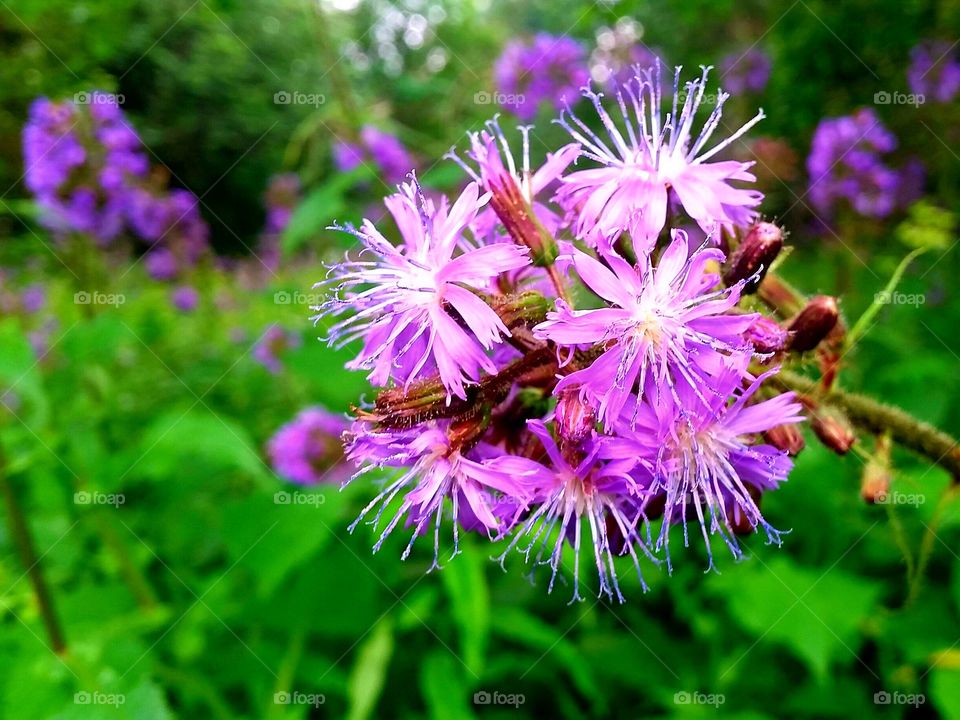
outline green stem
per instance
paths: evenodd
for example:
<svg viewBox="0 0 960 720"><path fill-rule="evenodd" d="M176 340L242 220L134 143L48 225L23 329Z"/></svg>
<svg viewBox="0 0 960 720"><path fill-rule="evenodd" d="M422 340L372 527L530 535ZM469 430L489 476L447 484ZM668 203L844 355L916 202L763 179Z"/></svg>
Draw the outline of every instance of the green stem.
<svg viewBox="0 0 960 720"><path fill-rule="evenodd" d="M783 370L771 380L788 390L813 397L821 403L839 408L856 425L876 434L889 433L891 438L900 445L927 458L950 473L954 482L960 482L960 447L957 440L946 433L896 407L882 403L865 396L834 389L825 393L817 381L787 370Z"/></svg>
<svg viewBox="0 0 960 720"><path fill-rule="evenodd" d="M908 596L905 602L905 607L913 604L919 595L922 588L922 581L934 549L937 538L936 531L938 527L943 513L949 503L954 499L956 486L948 486L939 499L921 542L916 565L910 581Z"/></svg>
<svg viewBox="0 0 960 720"><path fill-rule="evenodd" d="M3 494L11 536L15 544L32 586L40 614L53 650L61 656L66 650L66 641L55 611L53 600L41 569L40 560L36 552L24 512L20 504L15 491L6 474L4 459L0 451L0 490Z"/></svg>

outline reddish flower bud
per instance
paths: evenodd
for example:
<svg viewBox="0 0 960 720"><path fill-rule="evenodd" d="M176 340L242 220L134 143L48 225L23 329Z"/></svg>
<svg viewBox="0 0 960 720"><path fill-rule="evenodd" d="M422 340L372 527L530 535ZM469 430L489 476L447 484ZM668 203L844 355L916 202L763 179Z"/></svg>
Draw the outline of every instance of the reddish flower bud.
<svg viewBox="0 0 960 720"><path fill-rule="evenodd" d="M824 445L838 454L845 455L857 440L854 430L845 416L839 410L824 407L817 410L811 418L811 427L817 436Z"/></svg>
<svg viewBox="0 0 960 720"><path fill-rule="evenodd" d="M728 511L729 515L731 528L736 535L741 536L751 535L756 529L755 525L747 515L739 504L734 503L732 510ZM754 502L759 511L762 495L760 491L752 485L747 484L745 487L749 495Z"/></svg>
<svg viewBox="0 0 960 720"><path fill-rule="evenodd" d="M770 266L783 247L783 235L781 229L772 223L760 222L752 227L730 261L723 276L727 286L743 280L750 280L744 284L742 292L746 294L756 292Z"/></svg>
<svg viewBox="0 0 960 720"><path fill-rule="evenodd" d="M561 438L573 443L579 443L588 438L595 428L596 416L594 408L589 404L582 401L577 390L563 392L557 401L556 412L557 431Z"/></svg>
<svg viewBox="0 0 960 720"><path fill-rule="evenodd" d="M802 432L795 424L776 426L764 432L763 436L768 443L781 450L786 452L791 456L797 456L805 447L805 441Z"/></svg>
<svg viewBox="0 0 960 720"><path fill-rule="evenodd" d="M839 318L839 309L835 298L827 296L817 296L810 300L807 304L794 319L788 329L791 335L788 347L791 351L802 352L814 349L833 329Z"/></svg>
<svg viewBox="0 0 960 720"><path fill-rule="evenodd" d="M775 353L784 350L789 338L789 333L773 320L761 315L747 330L744 334L744 339L752 344L756 352L763 353Z"/></svg>
<svg viewBox="0 0 960 720"><path fill-rule="evenodd" d="M514 178L508 172L502 172L497 176L488 178L488 185L491 192L490 204L497 216L513 240L519 244L528 247L533 264L539 266L550 266L559 254L556 242L538 220L531 206L524 197Z"/></svg>

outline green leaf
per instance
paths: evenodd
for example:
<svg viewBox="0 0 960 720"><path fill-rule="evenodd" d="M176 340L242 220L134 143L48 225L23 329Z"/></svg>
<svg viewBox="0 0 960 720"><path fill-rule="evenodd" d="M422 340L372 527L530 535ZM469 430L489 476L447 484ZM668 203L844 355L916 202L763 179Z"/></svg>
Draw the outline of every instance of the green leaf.
<svg viewBox="0 0 960 720"><path fill-rule="evenodd" d="M173 412L159 417L149 428L140 444L139 453L141 458L135 469L137 473L154 478L203 479L210 469L238 470L266 485L272 483L271 475L260 458L246 430L230 420L205 411L189 410L185 413Z"/></svg>
<svg viewBox="0 0 960 720"><path fill-rule="evenodd" d="M960 669L952 668L943 668L935 667L930 676L929 690L932 701L943 717L953 720L960 719Z"/></svg>
<svg viewBox="0 0 960 720"><path fill-rule="evenodd" d="M448 653L442 650L434 650L423 662L420 673L420 685L430 717L434 720L469 720L475 716L467 702L469 689L464 680L462 666Z"/></svg>
<svg viewBox="0 0 960 720"><path fill-rule="evenodd" d="M859 629L862 623L875 609L881 591L877 582L849 574L835 567L824 571L802 568L785 557L778 557L765 564L756 561L725 572L713 582L713 588L721 588L734 620L757 638L782 643L802 659L820 680L826 680L831 663L851 664L860 644Z"/></svg>
<svg viewBox="0 0 960 720"><path fill-rule="evenodd" d="M567 638L561 630L539 619L519 607L508 606L499 608L492 616L491 625L494 633L507 638L529 648L542 655L549 653L550 659L565 667L578 691L586 697L591 697L599 692L591 668L583 662L576 648Z"/></svg>
<svg viewBox="0 0 960 720"><path fill-rule="evenodd" d="M8 318L0 322L0 401L0 420L5 412L4 405L9 405L20 419L34 429L46 424L48 417L48 406L38 365L33 352L26 338L14 318Z"/></svg>
<svg viewBox="0 0 960 720"><path fill-rule="evenodd" d="M464 542L461 548L462 552L445 567L441 575L450 600L452 613L460 634L460 646L464 663L477 677L481 674L488 642L490 617L489 595L485 573L487 562L486 555L472 543Z"/></svg>
<svg viewBox="0 0 960 720"><path fill-rule="evenodd" d="M350 706L347 720L366 720L374 711L383 688L387 671L394 648L393 620L388 614L380 620L360 647L348 681L347 692Z"/></svg>
<svg viewBox="0 0 960 720"><path fill-rule="evenodd" d="M925 199L914 204L909 210L908 217L897 229L896 233L899 240L908 246L915 248L942 250L947 250L953 241L953 230L956 218L950 211L936 206Z"/></svg>
<svg viewBox="0 0 960 720"><path fill-rule="evenodd" d="M258 595L268 597L288 574L303 564L320 549L333 539L342 499L334 488L326 487L318 490L280 490L269 496L257 494L229 507L224 514L226 543L231 557L239 568L247 568L256 580Z"/></svg>
<svg viewBox="0 0 960 720"><path fill-rule="evenodd" d="M285 255L293 254L306 246L322 231L329 226L348 210L346 199L346 192L361 179L371 175L371 171L361 166L354 171L347 173L340 173L324 181L323 185L309 194L296 208L281 238L281 247Z"/></svg>

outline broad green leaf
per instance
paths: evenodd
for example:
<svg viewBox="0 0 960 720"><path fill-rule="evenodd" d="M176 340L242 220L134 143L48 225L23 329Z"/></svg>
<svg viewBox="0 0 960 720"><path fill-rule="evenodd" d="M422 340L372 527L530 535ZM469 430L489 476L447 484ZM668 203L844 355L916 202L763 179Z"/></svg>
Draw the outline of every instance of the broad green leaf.
<svg viewBox="0 0 960 720"><path fill-rule="evenodd" d="M469 720L475 716L468 703L469 687L464 678L464 667L446 651L437 649L427 656L420 669L420 685L430 718L434 720ZM477 693L485 692L481 690Z"/></svg>
<svg viewBox="0 0 960 720"><path fill-rule="evenodd" d="M481 674L489 638L490 609L487 582L485 571L488 564L486 554L473 543L461 540L461 553L446 565L441 575L450 600L452 614L460 634L460 646L463 662L477 675Z"/></svg>
<svg viewBox="0 0 960 720"><path fill-rule="evenodd" d="M385 682L387 671L394 648L393 618L386 614L377 624L359 647L348 682L347 690L349 702L348 720L367 720L374 712Z"/></svg>
<svg viewBox="0 0 960 720"><path fill-rule="evenodd" d="M945 719L952 720L960 720L960 668L946 668L934 667L930 674L929 690L932 703Z"/></svg>

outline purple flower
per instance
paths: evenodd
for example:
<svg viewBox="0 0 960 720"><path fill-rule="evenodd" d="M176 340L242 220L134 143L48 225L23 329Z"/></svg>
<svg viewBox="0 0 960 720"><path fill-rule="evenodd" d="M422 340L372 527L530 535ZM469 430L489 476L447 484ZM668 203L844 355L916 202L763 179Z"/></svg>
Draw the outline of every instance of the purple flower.
<svg viewBox="0 0 960 720"><path fill-rule="evenodd" d="M292 173L284 173L271 176L265 195L267 213L264 233L269 234L279 234L283 232L290 220L293 211L300 199L301 189L299 177Z"/></svg>
<svg viewBox="0 0 960 720"><path fill-rule="evenodd" d="M341 345L362 337L364 348L349 367L370 369L369 380L385 386L390 378L407 385L424 371L437 371L449 394L466 399L465 382L478 381L482 370L495 374L497 368L485 352L510 333L493 310L469 288L485 288L496 275L528 265L527 249L502 243L476 248L469 247L463 234L487 199L480 199L477 184L470 183L452 208L426 200L416 179L385 200L404 240L400 247L394 246L366 219L360 229L342 228L360 239L372 260L346 261L330 269L332 278L337 284L337 296L323 306L321 315L355 312L329 329L330 340Z"/></svg>
<svg viewBox="0 0 960 720"><path fill-rule="evenodd" d="M446 156L456 162L485 191L494 194L508 194L515 189L526 205L533 210L537 219L551 235L558 230L562 221L562 216L537 197L558 181L560 176L579 155L579 145L572 143L563 146L555 153L549 154L543 165L535 171L531 171L529 133L531 126L520 126L522 150L521 163L517 162L511 148L496 119L486 123L487 129L479 133L468 133L470 148L465 155L474 165L465 163L452 149ZM478 215L475 225L479 236L494 240L496 226L500 221L492 207L486 207Z"/></svg>
<svg viewBox="0 0 960 720"><path fill-rule="evenodd" d="M195 310L199 302L199 294L197 290L190 286L179 286L172 291L171 296L171 304L178 310L183 313L190 313Z"/></svg>
<svg viewBox="0 0 960 720"><path fill-rule="evenodd" d="M337 170L341 172L349 172L360 166L364 160L364 153L363 149L359 144L338 140L333 147L333 152L334 164Z"/></svg>
<svg viewBox="0 0 960 720"><path fill-rule="evenodd" d="M292 420L280 428L269 441L267 449L272 466L279 475L293 482L308 485L325 482L338 483L350 477L348 466L341 464L343 453L340 441L341 436L348 428L348 423L342 416L334 414L320 407L311 407L302 411Z"/></svg>
<svg viewBox="0 0 960 720"><path fill-rule="evenodd" d="M175 256L167 247L156 247L147 252L143 260L149 275L156 280L163 281L171 280L176 277L178 270L177 261Z"/></svg>
<svg viewBox="0 0 960 720"><path fill-rule="evenodd" d="M762 92L768 83L771 72L771 61L769 56L759 48L753 47L743 53L735 52L724 57L720 63L721 81L727 90L733 94L758 93Z"/></svg>
<svg viewBox="0 0 960 720"><path fill-rule="evenodd" d="M914 47L910 52L911 63L907 72L908 83L912 93L923 96L924 99L940 103L947 103L952 101L960 91L960 61L954 51L956 44L943 41L927 40Z"/></svg>
<svg viewBox="0 0 960 720"><path fill-rule="evenodd" d="M724 314L739 301L743 280L727 289L717 289L718 275L705 271L708 262L723 262L724 254L718 249L701 248L689 254L686 232L674 230L672 240L655 268L644 254L635 268L613 251L601 252L606 265L573 247L563 260L571 262L584 284L614 307L575 311L559 300L555 311L547 314L547 321L534 328L536 337L550 340L565 348L594 344L607 349L591 365L561 378L556 393L573 386L579 388L584 399L596 403L598 418L610 429L632 398L637 409L649 383L655 384L658 393L669 393L681 385L708 402L700 388L710 385L704 376L712 374L724 358L750 353L742 336L757 316ZM632 395L639 382L640 396Z"/></svg>
<svg viewBox="0 0 960 720"><path fill-rule="evenodd" d="M709 568L714 568L709 535L719 533L736 559L743 555L734 534L763 527L769 542L780 544L780 533L765 520L759 510L758 499L762 492L776 488L787 476L793 465L787 454L770 445L754 444L753 437L776 426L802 421L801 408L791 392L758 402L751 400L763 382L774 370L752 380L744 387L741 374L736 368L726 368L716 376L705 405L702 395L689 386L677 386L676 391L648 395L633 415L625 417L617 427L618 437L609 441L605 456L623 461L639 457L644 463L652 461L652 481L641 507L642 514L654 502L663 502L663 522L654 551L664 551L670 568L669 541L670 526L677 522L684 524L684 545L688 545L687 522L696 519L708 551Z"/></svg>
<svg viewBox="0 0 960 720"><path fill-rule="evenodd" d="M563 36L558 37L539 32L530 42L515 40L508 43L494 65L493 74L498 94L502 97L499 104L525 121L535 118L540 104L547 104L558 110L564 100L572 101L581 87L589 81L585 52L581 45L573 39Z"/></svg>
<svg viewBox="0 0 960 720"><path fill-rule="evenodd" d="M814 134L807 167L810 178L809 195L814 208L831 215L841 201L846 201L860 214L870 217L886 217L897 207L901 175L884 163L881 156L895 149L897 142L871 108L860 108L853 115L822 119Z"/></svg>
<svg viewBox="0 0 960 720"><path fill-rule="evenodd" d="M334 164L342 172L350 172L366 162L370 162L380 173L386 183L400 183L415 166L414 160L398 138L371 125L366 125L360 129L360 142L355 143L339 140L333 146Z"/></svg>
<svg viewBox="0 0 960 720"><path fill-rule="evenodd" d="M458 527L462 514L468 516L471 524L477 522L489 532L502 530L504 522L494 510L496 496L502 495L512 500L516 515L522 511L530 494L529 484L543 468L538 463L521 457L500 454L493 448L480 448L465 453L451 437L456 435L441 424L433 423L407 430L374 430L358 422L347 436L347 456L361 468L358 476L374 468L402 468L399 477L389 477L383 490L367 505L349 528L351 532L377 505L381 506L369 523L376 526L389 505L400 493L404 493L399 507L372 548L376 553L404 515L414 528L413 536L401 556L405 560L409 555L416 538L426 532L432 521L434 527L434 561L430 569L439 568L439 534L446 499L450 498L452 508L454 549L451 559L459 552Z"/></svg>
<svg viewBox="0 0 960 720"><path fill-rule="evenodd" d="M278 326L274 325L269 328L261 337L253 349L252 354L254 359L272 373L277 374L282 370L282 357L287 351L297 348L302 343L299 335L289 332Z"/></svg>
<svg viewBox="0 0 960 720"><path fill-rule="evenodd" d="M380 171L384 180L389 183L397 183L403 180L414 167L414 161L403 145L395 136L368 125L362 128L360 134L361 140L376 166Z"/></svg>
<svg viewBox="0 0 960 720"><path fill-rule="evenodd" d="M35 283L27 286L22 291L20 299L22 308L25 313L32 314L36 313L43 309L46 302L46 291L43 285Z"/></svg>
<svg viewBox="0 0 960 720"><path fill-rule="evenodd" d="M661 118L660 69L658 65L626 84L616 95L624 127L620 129L601 103L602 95L585 88L584 96L591 100L611 142L610 146L567 109L561 116L560 123L583 147L584 156L599 163L601 167L576 171L565 177L556 199L574 215L574 232L594 246L604 244L620 232L629 229L639 254L649 250L666 223L668 188L673 191L691 218L707 233L717 233L719 226L729 227L749 224L756 216L754 209L762 199L761 192L733 187L730 181L753 181L749 163L733 161L706 162L744 134L765 115L761 111L737 131L707 151L704 147L720 123L723 105L729 96L721 91L714 108L697 136L691 128L705 93L708 67L699 80L686 83L682 106L678 108L680 67L675 73L673 109L665 121Z"/></svg>
<svg viewBox="0 0 960 720"><path fill-rule="evenodd" d="M599 594L624 602L614 564L614 555L630 553L642 586L646 589L640 569L637 548L653 560L643 540L636 532L635 501L642 490L630 472L637 460L604 463L599 461L600 449L607 439L601 436L590 441L573 462L562 452L543 422L533 419L526 426L543 445L550 467L541 466L530 476L536 487L533 496L535 507L526 519L517 525L514 536L499 559L502 565L508 555L525 537L529 543L519 550L529 563L531 553L536 552L534 563L548 565L552 573L547 592L552 591L561 560L564 544L569 542L574 549L573 600L580 600L580 550L587 531L599 582ZM616 547L611 536L617 537Z"/></svg>

